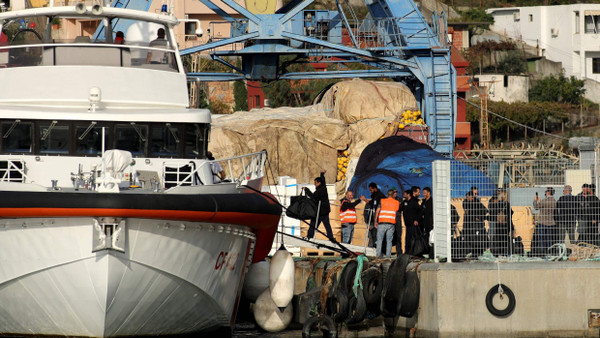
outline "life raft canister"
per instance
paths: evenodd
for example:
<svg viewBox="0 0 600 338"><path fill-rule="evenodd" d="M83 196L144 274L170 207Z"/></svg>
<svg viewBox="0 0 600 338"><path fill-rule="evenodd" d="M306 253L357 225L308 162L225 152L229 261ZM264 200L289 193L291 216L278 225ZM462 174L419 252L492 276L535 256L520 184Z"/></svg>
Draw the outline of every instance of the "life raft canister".
<svg viewBox="0 0 600 338"><path fill-rule="evenodd" d="M396 224L396 213L399 208L399 201L398 201L391 197L380 200L381 205L381 209L379 213L378 222L381 223L385 223Z"/></svg>

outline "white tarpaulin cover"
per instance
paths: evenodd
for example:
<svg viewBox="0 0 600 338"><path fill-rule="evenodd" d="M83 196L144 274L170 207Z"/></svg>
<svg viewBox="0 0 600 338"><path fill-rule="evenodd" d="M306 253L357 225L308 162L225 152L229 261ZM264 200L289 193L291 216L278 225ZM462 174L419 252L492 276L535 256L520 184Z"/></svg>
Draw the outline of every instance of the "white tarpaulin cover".
<svg viewBox="0 0 600 338"><path fill-rule="evenodd" d="M254 109L249 112L239 112L214 118L209 148L217 158L226 158L267 149L274 177L287 175L298 179L298 183L312 182L313 178L319 175L320 171L327 170L326 179L328 183L334 183L336 178L337 158L337 150L348 150L350 159L358 158L366 146L384 136L392 124L405 109L415 109L417 103L411 91L403 84L392 82L374 82L356 79L335 84L324 94L320 103L311 106L298 108L282 107L274 109Z"/></svg>

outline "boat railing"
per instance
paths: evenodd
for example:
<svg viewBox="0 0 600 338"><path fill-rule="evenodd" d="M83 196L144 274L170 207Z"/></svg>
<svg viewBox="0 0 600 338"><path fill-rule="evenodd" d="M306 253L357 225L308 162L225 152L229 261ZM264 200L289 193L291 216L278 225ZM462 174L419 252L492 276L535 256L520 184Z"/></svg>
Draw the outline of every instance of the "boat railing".
<svg viewBox="0 0 600 338"><path fill-rule="evenodd" d="M32 180L26 175L25 170L25 165L24 161L20 160L2 160L0 163L0 182L5 182L24 183L27 181L32 182Z"/></svg>
<svg viewBox="0 0 600 338"><path fill-rule="evenodd" d="M195 161L191 161L187 164L181 165L181 162L177 163L163 162L163 180L165 189L181 186L210 185L215 184L213 180L214 175L212 165L214 163L219 163L226 174L226 178L217 183L234 183L238 186L245 185L250 181L262 178L264 175L264 169L267 158L267 152L264 150L259 152L211 161L204 161L197 164Z"/></svg>
<svg viewBox="0 0 600 338"><path fill-rule="evenodd" d="M43 43L26 43L1 46L0 55L0 68L8 68L30 66L62 66L77 65L127 67L137 67L160 70L177 71L175 50L166 48L143 46L132 44L124 45L100 42L88 43L75 42L63 43ZM161 53L163 61L147 63L146 58L149 53ZM7 54L3 58L2 54Z"/></svg>

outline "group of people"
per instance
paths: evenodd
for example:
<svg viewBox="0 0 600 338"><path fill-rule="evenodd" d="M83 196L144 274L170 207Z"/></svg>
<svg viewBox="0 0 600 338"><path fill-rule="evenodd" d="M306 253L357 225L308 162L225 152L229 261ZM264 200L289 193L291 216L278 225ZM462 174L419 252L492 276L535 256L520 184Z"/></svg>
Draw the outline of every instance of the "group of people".
<svg viewBox="0 0 600 338"><path fill-rule="evenodd" d="M396 244L396 252L419 255L423 252L414 252L415 242L421 238L429 238L429 233L433 228L433 216L431 190L428 186L423 189L423 199L419 200L421 189L415 186L403 191L403 199L398 198L398 191L394 189L387 190L387 197L379 189L376 183L372 182L368 186L371 193L371 199L362 196L358 199L354 199L353 191L347 191L344 197L340 201L340 219L342 235L342 243L351 244L353 236L354 227L358 220L356 208L361 202L366 202L364 217L368 228L369 246L376 248L377 256L381 256L385 253L385 257L390 257L392 246ZM329 219L330 207L325 181L324 171L320 176L314 179L314 183L316 188L314 194L309 188L304 188L307 195L315 201L319 215L311 220L307 235L308 240L313 238L315 230L323 222L329 241L335 242ZM402 219L406 227L405 248L402 247Z"/></svg>
<svg viewBox="0 0 600 338"><path fill-rule="evenodd" d="M544 198L542 200L536 192L533 203L535 209L539 210L539 215L536 223L532 245L532 253L537 254L546 254L549 248L554 244L566 242L567 235L571 244L582 242L596 245L600 244L599 230L600 214L600 199L596 196L594 184L583 184L581 193L577 195L572 194L573 188L569 185L564 186L562 195L557 201L554 197L555 191L550 187L546 189ZM576 231L579 235L576 240Z"/></svg>
<svg viewBox="0 0 600 338"><path fill-rule="evenodd" d="M512 220L513 214L509 201L507 191L502 188L498 189L490 199L487 209L480 200L477 187L473 186L466 194L462 204L464 213L462 233L458 234L456 226L456 222L452 222L453 232L462 237L465 244L464 253L479 256L489 247L492 254L497 255L507 255L513 252L512 244L513 240L514 228ZM485 224L486 219L488 222L489 228L486 230Z"/></svg>

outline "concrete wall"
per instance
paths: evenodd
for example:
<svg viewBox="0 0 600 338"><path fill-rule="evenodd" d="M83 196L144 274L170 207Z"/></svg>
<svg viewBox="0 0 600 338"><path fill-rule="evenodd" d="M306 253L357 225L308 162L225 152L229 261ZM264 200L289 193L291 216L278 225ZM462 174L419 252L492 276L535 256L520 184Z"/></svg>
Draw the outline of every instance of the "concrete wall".
<svg viewBox="0 0 600 338"><path fill-rule="evenodd" d="M585 98L590 100L596 103L600 103L600 82L599 82L592 80L586 79L584 87L586 91L585 94Z"/></svg>
<svg viewBox="0 0 600 338"><path fill-rule="evenodd" d="M442 337L459 336L463 337L502 336L544 336L549 335L572 336L599 336L599 328L589 329L588 324L588 309L600 309L600 263L591 261L573 262L500 263L499 267L493 262L435 264L431 263L419 265L421 290L417 326L417 336L431 336ZM512 314L504 318L496 318L487 309L485 301L488 292L499 280L513 291L516 299L516 307ZM411 321L401 320L399 325L412 325Z"/></svg>

